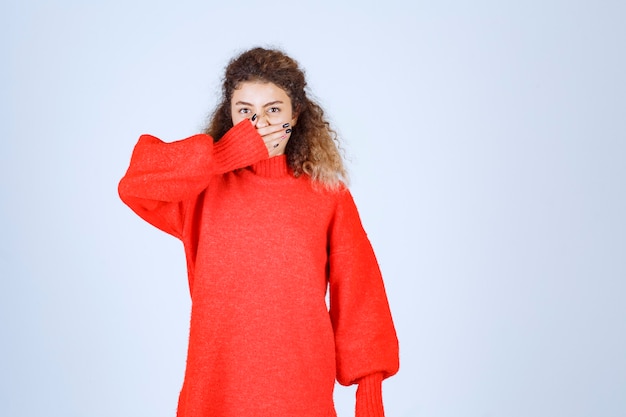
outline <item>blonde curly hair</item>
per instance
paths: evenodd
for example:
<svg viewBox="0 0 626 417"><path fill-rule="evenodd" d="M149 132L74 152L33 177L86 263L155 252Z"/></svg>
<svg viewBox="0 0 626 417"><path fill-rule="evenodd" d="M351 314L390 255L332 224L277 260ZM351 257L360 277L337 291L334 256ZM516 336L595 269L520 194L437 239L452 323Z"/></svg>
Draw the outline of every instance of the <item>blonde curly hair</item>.
<svg viewBox="0 0 626 417"><path fill-rule="evenodd" d="M305 174L309 175L312 179L330 188L336 188L348 182L348 176L344 165L336 132L330 126L320 105L307 96L307 85L304 73L296 61L280 50L257 47L246 51L231 60L226 68L223 80L221 101L211 116L205 131L217 141L233 126L231 115L231 101L234 90L244 81L257 81L273 83L284 90L292 101L292 111L298 115L298 123L294 126L285 150L288 163L296 177Z"/></svg>

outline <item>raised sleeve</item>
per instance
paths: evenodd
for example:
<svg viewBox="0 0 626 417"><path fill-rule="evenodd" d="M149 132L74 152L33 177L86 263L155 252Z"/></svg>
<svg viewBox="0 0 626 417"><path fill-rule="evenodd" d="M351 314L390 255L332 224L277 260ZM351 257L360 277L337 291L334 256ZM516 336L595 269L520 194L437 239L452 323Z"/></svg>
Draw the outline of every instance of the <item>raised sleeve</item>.
<svg viewBox="0 0 626 417"><path fill-rule="evenodd" d="M182 236L185 206L196 198L202 191L208 187L212 177L221 174L245 167L268 157L268 152L255 128L248 121L244 120L232 128L216 143L207 134L198 134L182 140L167 143L151 135L142 135L135 146L131 158L129 168L119 183L118 190L121 200L142 218L156 227L179 238Z"/></svg>
<svg viewBox="0 0 626 417"><path fill-rule="evenodd" d="M337 381L343 385L358 384L356 399L356 417L384 417L381 388L384 379L395 374L399 368L399 351L397 338L380 269L370 242L364 230L356 206L348 189L341 191L330 230L329 252L330 313L335 335L337 370Z"/></svg>

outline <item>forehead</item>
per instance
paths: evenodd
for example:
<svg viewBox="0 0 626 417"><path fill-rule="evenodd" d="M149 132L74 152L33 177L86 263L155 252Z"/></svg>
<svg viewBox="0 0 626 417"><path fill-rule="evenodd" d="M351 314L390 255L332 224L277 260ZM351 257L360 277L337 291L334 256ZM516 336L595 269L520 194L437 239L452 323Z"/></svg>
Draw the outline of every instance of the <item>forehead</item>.
<svg viewBox="0 0 626 417"><path fill-rule="evenodd" d="M282 101L286 103L291 103L290 98L284 90L275 84L270 82L252 81L246 81L239 84L234 90L232 99L233 103L240 101L245 101L249 103L266 103L272 101Z"/></svg>

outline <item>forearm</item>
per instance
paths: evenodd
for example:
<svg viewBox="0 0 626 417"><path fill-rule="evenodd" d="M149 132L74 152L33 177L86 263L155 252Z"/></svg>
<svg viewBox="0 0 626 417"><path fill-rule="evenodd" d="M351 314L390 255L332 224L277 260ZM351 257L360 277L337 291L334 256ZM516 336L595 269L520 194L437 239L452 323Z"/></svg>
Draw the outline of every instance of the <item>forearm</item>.
<svg viewBox="0 0 626 417"><path fill-rule="evenodd" d="M364 377L359 380L356 395L355 417L384 417L384 411L382 395L382 383L383 377L382 373L376 373Z"/></svg>
<svg viewBox="0 0 626 417"><path fill-rule="evenodd" d="M218 143L214 144L212 139L209 135L199 134L177 142L166 143L153 136L143 134L135 147L128 170L119 185L120 196L124 200L142 199L163 202L174 202L184 200L200 193L209 183L212 176L244 167L267 157L267 151L255 129L248 122L244 121L231 129Z"/></svg>

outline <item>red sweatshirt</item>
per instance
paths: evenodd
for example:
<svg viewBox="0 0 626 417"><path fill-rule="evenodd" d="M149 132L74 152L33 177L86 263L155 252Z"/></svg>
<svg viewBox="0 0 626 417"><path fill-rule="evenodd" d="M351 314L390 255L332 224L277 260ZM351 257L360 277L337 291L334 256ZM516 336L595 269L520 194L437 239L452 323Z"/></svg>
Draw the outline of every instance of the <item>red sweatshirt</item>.
<svg viewBox="0 0 626 417"><path fill-rule="evenodd" d="M348 189L333 191L315 188L307 175L296 178L288 167L285 156L270 158L261 137L248 121L242 121L216 143L207 135L202 134L169 144L149 135L142 136L135 147L129 168L119 185L119 193L123 201L140 216L158 228L180 239L184 243L192 304L187 364L177 412L177 417L336 417L333 402L334 379L344 385L359 384L356 401L356 417L379 417L384 416L380 382L398 371L398 344L378 264ZM330 309L326 303L327 289L330 294Z"/></svg>

